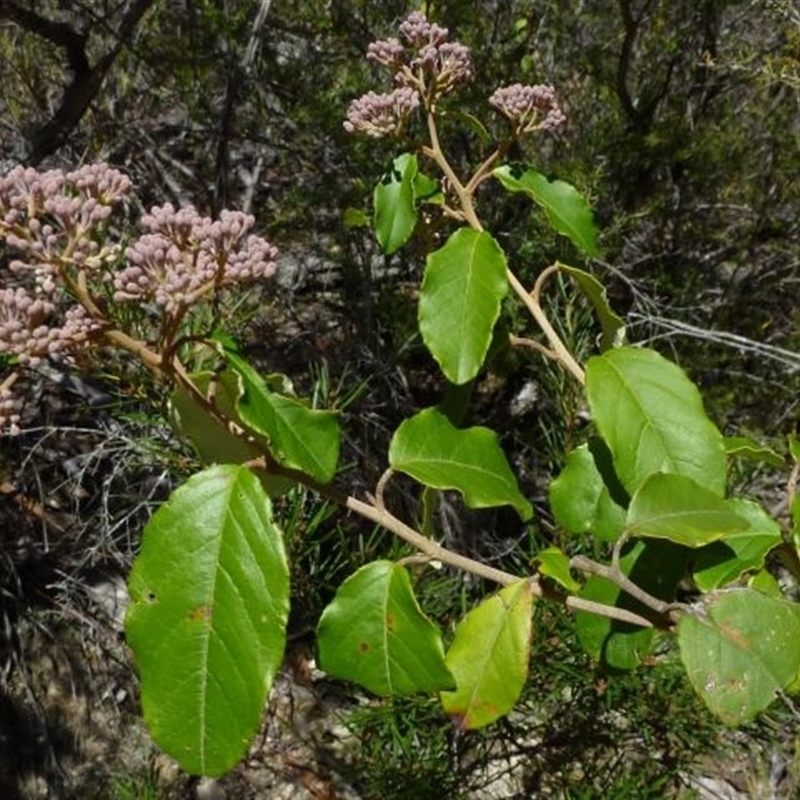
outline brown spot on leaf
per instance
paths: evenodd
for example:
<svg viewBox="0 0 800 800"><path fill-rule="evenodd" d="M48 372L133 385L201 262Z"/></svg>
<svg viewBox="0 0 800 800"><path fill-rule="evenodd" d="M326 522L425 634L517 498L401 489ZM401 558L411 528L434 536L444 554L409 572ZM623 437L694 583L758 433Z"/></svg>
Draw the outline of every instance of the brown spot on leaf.
<svg viewBox="0 0 800 800"><path fill-rule="evenodd" d="M387 612L386 617L386 626L389 631L394 631L395 629L396 619L394 614L390 612Z"/></svg>
<svg viewBox="0 0 800 800"><path fill-rule="evenodd" d="M210 620L212 615L212 606L201 606L189 612L188 616L190 620Z"/></svg>
<svg viewBox="0 0 800 800"><path fill-rule="evenodd" d="M753 643L744 636L738 628L726 623L719 623L718 627L721 633L727 638L743 650L749 651L753 649Z"/></svg>
<svg viewBox="0 0 800 800"><path fill-rule="evenodd" d="M365 655L371 651L371 645L365 641L361 641L358 645L359 652Z"/></svg>

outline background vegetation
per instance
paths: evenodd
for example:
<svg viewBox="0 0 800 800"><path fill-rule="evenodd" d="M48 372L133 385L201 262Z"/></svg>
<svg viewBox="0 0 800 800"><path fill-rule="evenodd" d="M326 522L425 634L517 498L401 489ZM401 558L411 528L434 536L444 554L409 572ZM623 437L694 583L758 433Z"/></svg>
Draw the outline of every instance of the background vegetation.
<svg viewBox="0 0 800 800"><path fill-rule="evenodd" d="M727 434L749 432L775 442L797 425L800 282L800 14L791 1L553 0L407 2L380 0L197 0L31 0L0 3L0 154L4 170L19 162L45 167L105 160L131 174L145 206L169 200L213 213L227 206L249 210L282 253L280 286L231 309L232 326L263 370L287 372L322 405L342 408L349 441L341 481L356 489L372 486L383 469L387 439L403 416L439 397L436 374L410 323L421 256L411 247L387 261L362 228L347 226L348 209L363 208L391 150L347 136L341 125L348 102L367 88L366 47L417 5L473 48L476 76L471 99L481 105L499 82L553 82L569 123L540 150L518 155L575 185L591 199L603 228L603 258L588 265L607 286L633 340L650 342L675 358L703 385L711 413ZM159 761L136 728L135 681L114 624L115 587L134 553L141 524L193 461L162 422L162 389L129 369L77 372L53 362L34 387L23 436L3 440L0 461L0 784L4 797L185 796L190 783ZM352 567L386 552L388 540L298 493L284 500L296 593L291 677L306 689L310 717L320 694L358 736L341 752L321 758L301 755L314 775L363 797L456 796L654 797L699 791L696 776L725 782L746 794L763 788L792 795L800 731L797 715L785 706L738 738L717 729L670 666L625 677L598 674L581 654L559 612L546 610L548 632L533 655L530 692L520 713L482 734L458 737L424 700L378 705L306 678L310 632L322 606ZM467 516L455 500L444 503L441 522L453 547L501 562L525 564L536 549L556 539L541 490L581 427L581 399L554 368L509 360L475 387L476 417L511 416L506 446L538 511L536 525L524 529L501 514ZM539 225L527 206L511 197L488 205L499 210L490 222L529 280L555 258L575 259L570 247ZM258 753L227 786L233 797L258 796L257 767L267 765L308 789L266 736ZM447 574L421 588L427 612L440 617L477 588ZM567 311L564 335L580 355L591 351L596 331L566 290L553 299ZM761 470L733 475L780 509L782 474ZM465 162L474 160L478 141L456 125L447 147ZM742 774L711 763L738 747L749 751ZM501 792L502 762L515 779ZM111 601L111 619L97 610Z"/></svg>

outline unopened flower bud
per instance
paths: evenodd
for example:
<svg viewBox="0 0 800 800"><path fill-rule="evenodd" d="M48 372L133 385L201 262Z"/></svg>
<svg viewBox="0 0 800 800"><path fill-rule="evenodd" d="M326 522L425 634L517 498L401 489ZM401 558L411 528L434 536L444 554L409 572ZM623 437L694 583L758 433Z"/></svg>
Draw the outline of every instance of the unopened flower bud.
<svg viewBox="0 0 800 800"><path fill-rule="evenodd" d="M551 130L563 124L566 118L556 100L554 87L547 85L523 85L518 83L505 87L498 88L489 99L489 103L503 113L521 133L528 133L538 130Z"/></svg>
<svg viewBox="0 0 800 800"><path fill-rule="evenodd" d="M363 133L374 138L380 138L400 133L408 119L420 105L420 99L418 94L412 87L402 86L386 94L378 94L370 92L355 100L349 106L344 127L349 133Z"/></svg>
<svg viewBox="0 0 800 800"><path fill-rule="evenodd" d="M405 52L404 48L396 38L392 38L385 40L378 40L368 45L367 56L367 60L373 63L393 68L398 68L402 63Z"/></svg>

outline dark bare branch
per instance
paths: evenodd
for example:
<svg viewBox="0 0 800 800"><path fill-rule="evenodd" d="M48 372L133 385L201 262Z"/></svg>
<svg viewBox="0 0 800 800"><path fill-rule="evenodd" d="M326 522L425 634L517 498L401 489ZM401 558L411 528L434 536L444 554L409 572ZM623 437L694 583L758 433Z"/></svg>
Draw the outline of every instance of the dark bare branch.
<svg viewBox="0 0 800 800"><path fill-rule="evenodd" d="M74 75L65 90L58 108L50 119L27 137L27 149L21 161L29 165L37 165L46 157L60 148L78 124L97 95L110 68L124 45L129 42L143 16L153 4L154 0L133 0L126 8L118 25L116 40L111 48L91 67L86 51L87 34L78 32L65 23L54 22L20 6L10 0L0 0L0 19L9 20L23 29L52 43L64 50L67 62Z"/></svg>

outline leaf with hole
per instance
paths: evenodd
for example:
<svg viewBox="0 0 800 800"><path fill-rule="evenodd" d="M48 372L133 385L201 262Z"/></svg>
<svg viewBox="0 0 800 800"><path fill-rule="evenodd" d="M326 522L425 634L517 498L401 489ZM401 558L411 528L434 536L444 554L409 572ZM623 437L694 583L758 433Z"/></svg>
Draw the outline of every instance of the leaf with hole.
<svg viewBox="0 0 800 800"><path fill-rule="evenodd" d="M736 507L729 501L721 499L718 495L684 475L657 473L650 476L632 498L628 511L626 531L629 536L667 539L690 548L701 547L728 535L744 531L750 527L749 521L735 511Z"/></svg>
<svg viewBox="0 0 800 800"><path fill-rule="evenodd" d="M524 521L531 518L533 511L531 505L520 492L517 482L494 432L487 428L478 426L465 429L455 428L443 414L431 407L402 422L390 442L389 461L391 468L409 475L424 485L439 489L455 489L462 493L468 506L478 508L512 505Z"/></svg>
<svg viewBox="0 0 800 800"><path fill-rule="evenodd" d="M722 592L706 600L701 610L683 615L678 623L678 641L682 660L693 686L712 712L726 724L739 725L751 719L770 705L777 695L795 680L800 670L800 606L795 603L775 599L752 589L742 588Z"/></svg>
<svg viewBox="0 0 800 800"><path fill-rule="evenodd" d="M421 692L433 692L453 687L454 681L445 664L444 651L439 630L421 611L414 595L407 569L384 560L365 565L345 581L323 613L317 630L319 662L322 669L336 677L352 681L381 696L398 696Z"/></svg>
<svg viewBox="0 0 800 800"><path fill-rule="evenodd" d="M591 208L583 196L570 184L560 180L549 180L544 174L524 165L504 165L495 169L492 173L509 192L523 192L544 210L552 227L559 233L569 238L572 243L588 256L596 256L599 251L597 240L598 231Z"/></svg>
<svg viewBox="0 0 800 800"><path fill-rule="evenodd" d="M456 384L463 384L475 377L483 364L492 339L492 333L500 312L502 299L507 294L506 257L498 244L488 232L467 228L459 228L442 247L428 255L419 300L419 328L424 342L449 380Z"/></svg>
<svg viewBox="0 0 800 800"><path fill-rule="evenodd" d="M131 603L126 620L126 638L134 654L141 681L141 699L145 721L155 741L193 775L219 776L233 767L245 754L260 725L267 694L283 658L289 607L289 575L281 532L273 522L270 502L257 478L244 467L226 465L212 467L191 477L156 511L144 531L142 548L129 577Z"/></svg>
<svg viewBox="0 0 800 800"><path fill-rule="evenodd" d="M471 730L486 726L510 711L519 698L527 678L532 632L532 611L534 597L530 583L525 579L504 588L497 594L483 601L466 615L456 627L455 637L446 657L446 663L456 680L456 690L441 693L443 708L462 730Z"/></svg>
<svg viewBox="0 0 800 800"><path fill-rule="evenodd" d="M593 419L599 431L612 453L616 474L631 497L651 474L663 472L685 475L723 498L726 484L726 454L722 435L705 414L700 393L680 368L654 351L642 348L620 347L591 358L586 365L586 388Z"/></svg>
<svg viewBox="0 0 800 800"><path fill-rule="evenodd" d="M373 198L374 206L374 230L378 242L385 253L391 255L401 248L410 238L415 228L417 220L417 213L415 205L415 182L418 170L417 156L408 152L398 156L393 160L389 168L376 185Z"/></svg>

